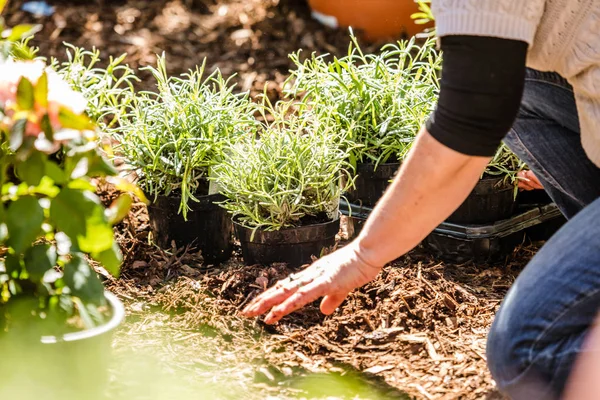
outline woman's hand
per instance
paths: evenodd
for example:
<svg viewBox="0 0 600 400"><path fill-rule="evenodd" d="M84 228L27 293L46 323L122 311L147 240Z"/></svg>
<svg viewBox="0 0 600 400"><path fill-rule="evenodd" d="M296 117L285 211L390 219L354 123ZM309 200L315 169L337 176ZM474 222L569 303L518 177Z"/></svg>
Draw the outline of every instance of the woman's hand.
<svg viewBox="0 0 600 400"><path fill-rule="evenodd" d="M281 281L251 302L242 312L245 317L254 317L271 310L265 319L265 323L274 324L283 317L322 297L321 310L326 315L332 314L342 303L351 291L373 280L383 267L368 264L359 253L359 246L354 242L339 250L318 260L308 268Z"/></svg>
<svg viewBox="0 0 600 400"><path fill-rule="evenodd" d="M536 176L532 171L526 170L528 171L520 171L517 176L519 180L518 185L519 189L528 191L535 190L540 190L544 189L543 186Z"/></svg>

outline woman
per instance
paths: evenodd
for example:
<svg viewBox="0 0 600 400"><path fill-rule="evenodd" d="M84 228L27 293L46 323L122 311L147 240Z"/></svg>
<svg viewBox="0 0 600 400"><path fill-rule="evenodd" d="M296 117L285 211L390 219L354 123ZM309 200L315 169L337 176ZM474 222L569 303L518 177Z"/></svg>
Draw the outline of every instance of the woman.
<svg viewBox="0 0 600 400"><path fill-rule="evenodd" d="M510 290L496 317L488 338L488 363L499 388L515 399L535 399L558 398L563 392L571 370L600 306L600 134L595 125L600 121L600 0L433 0L436 25L444 55L440 96L437 108L421 132L400 171L357 239L347 246L318 261L305 270L281 282L260 296L243 311L249 317L270 311L265 320L269 324L323 296L321 309L326 315L334 312L350 291L374 279L384 265L411 250L462 203L473 188L502 139L530 166L548 192L570 220L544 247L529 264Z"/></svg>

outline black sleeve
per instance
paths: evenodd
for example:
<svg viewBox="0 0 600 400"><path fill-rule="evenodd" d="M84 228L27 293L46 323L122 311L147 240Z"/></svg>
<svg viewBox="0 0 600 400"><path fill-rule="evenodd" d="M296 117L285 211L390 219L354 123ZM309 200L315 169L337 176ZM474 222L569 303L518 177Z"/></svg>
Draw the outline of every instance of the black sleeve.
<svg viewBox="0 0 600 400"><path fill-rule="evenodd" d="M441 143L461 153L476 156L493 156L503 138L508 133L517 116L524 87L526 59L528 46L526 42L488 37L464 36L447 36L440 39L443 54L442 73L438 105L426 125L430 134Z"/></svg>

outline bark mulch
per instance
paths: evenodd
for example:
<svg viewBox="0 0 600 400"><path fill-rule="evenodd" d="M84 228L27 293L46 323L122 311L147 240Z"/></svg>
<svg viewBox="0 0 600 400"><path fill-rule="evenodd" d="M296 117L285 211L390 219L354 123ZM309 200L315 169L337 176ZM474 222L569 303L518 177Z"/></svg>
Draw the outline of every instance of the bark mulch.
<svg viewBox="0 0 600 400"><path fill-rule="evenodd" d="M536 251L536 246L521 246L502 263L493 265L455 265L438 261L419 249L387 266L375 281L354 292L333 316L326 317L320 314L317 302L285 318L277 326L267 326L259 320L245 320L238 313L247 302L280 279L296 271L280 264L269 266L245 266L237 253L227 264L216 267L204 265L200 254L189 248L162 250L149 243L150 234L145 206L138 204L133 212L117 229L126 260L120 280L109 280L109 287L129 303L132 315L146 315L144 310L153 309L170 315L169 324L201 336L199 344L205 363L221 365L220 372L210 371L211 380L228 379L233 369L244 376L248 385L277 393L278 398L290 398L298 378L325 373L355 376L371 385L381 396L364 398L404 398L404 393L418 399L501 399L486 368L485 347L486 334L501 300L521 269Z"/></svg>

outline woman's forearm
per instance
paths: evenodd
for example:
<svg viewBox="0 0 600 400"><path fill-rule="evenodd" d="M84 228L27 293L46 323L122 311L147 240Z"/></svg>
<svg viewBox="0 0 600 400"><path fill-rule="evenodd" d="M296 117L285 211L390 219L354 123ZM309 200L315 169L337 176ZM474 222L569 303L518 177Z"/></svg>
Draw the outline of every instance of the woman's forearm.
<svg viewBox="0 0 600 400"><path fill-rule="evenodd" d="M441 144L423 129L395 179L374 210L357 240L357 244L364 261L372 265L381 266L399 257L417 246L424 238L457 209L471 192L490 159L489 157L468 156L457 152Z"/></svg>

